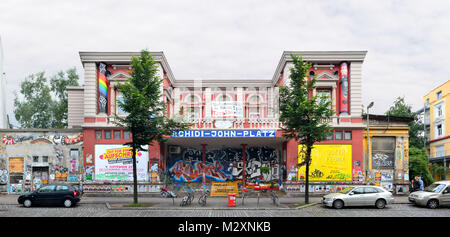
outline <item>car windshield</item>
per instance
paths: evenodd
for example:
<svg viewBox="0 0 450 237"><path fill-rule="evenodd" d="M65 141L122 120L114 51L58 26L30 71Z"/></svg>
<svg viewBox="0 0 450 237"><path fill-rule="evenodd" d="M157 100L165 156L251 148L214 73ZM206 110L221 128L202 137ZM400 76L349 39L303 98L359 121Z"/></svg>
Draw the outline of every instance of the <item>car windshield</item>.
<svg viewBox="0 0 450 237"><path fill-rule="evenodd" d="M352 189L354 189L353 185L352 187L348 187L340 192L341 193L345 194L349 193Z"/></svg>
<svg viewBox="0 0 450 237"><path fill-rule="evenodd" d="M424 191L431 192L439 193L445 186L444 184L431 184L431 185L425 188Z"/></svg>

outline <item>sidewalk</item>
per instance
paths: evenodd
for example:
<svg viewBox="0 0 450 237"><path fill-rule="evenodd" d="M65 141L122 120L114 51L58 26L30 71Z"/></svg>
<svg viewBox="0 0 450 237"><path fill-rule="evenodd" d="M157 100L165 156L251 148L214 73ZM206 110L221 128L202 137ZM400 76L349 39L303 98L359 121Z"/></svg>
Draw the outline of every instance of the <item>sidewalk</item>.
<svg viewBox="0 0 450 237"><path fill-rule="evenodd" d="M138 197L138 202L150 204L152 207L143 207L139 209L181 209L183 210L190 209L271 209L279 209L302 208L312 205L316 205L321 203L322 198L318 196L314 196L309 198L310 205L302 206L296 204L304 202L304 197L280 197L279 200L280 206L275 206L269 197L260 197L259 200L255 197L245 198L244 203L241 197L237 197L236 207L228 207L228 201L227 197L208 197L206 206L202 207L198 202L199 195L196 195L190 206L179 206L183 197L178 197L173 200L169 198L154 197L142 196ZM81 199L80 204L105 204L110 209L138 209L137 207L115 207L114 204L125 204L133 202L133 197L130 196L122 197L91 196L85 195ZM19 195L0 195L0 205L18 205L17 199ZM407 196L395 196L394 204L408 204L409 202Z"/></svg>

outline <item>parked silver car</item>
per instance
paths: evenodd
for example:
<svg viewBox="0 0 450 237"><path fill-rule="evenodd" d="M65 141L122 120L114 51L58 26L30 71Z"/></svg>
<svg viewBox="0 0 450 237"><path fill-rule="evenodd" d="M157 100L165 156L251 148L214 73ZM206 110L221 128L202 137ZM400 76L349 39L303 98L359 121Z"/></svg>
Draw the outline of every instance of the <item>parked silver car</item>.
<svg viewBox="0 0 450 237"><path fill-rule="evenodd" d="M433 209L441 205L450 205L450 181L440 181L432 184L424 189L424 191L417 191L410 194L408 199L411 202L421 206L426 206Z"/></svg>
<svg viewBox="0 0 450 237"><path fill-rule="evenodd" d="M380 209L384 208L388 204L393 203L394 199L392 193L388 191L383 188L376 186L351 186L337 193L333 193L325 195L322 200L322 204L326 206L333 207L337 209L343 208L345 206L370 206L374 205Z"/></svg>

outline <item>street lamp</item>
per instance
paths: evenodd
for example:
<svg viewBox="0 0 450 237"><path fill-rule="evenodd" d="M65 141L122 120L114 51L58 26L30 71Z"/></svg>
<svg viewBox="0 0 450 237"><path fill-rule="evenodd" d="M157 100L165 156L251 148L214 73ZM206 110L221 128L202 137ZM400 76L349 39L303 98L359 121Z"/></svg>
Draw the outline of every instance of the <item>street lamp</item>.
<svg viewBox="0 0 450 237"><path fill-rule="evenodd" d="M367 183L367 171L368 167L369 151L369 138L370 140L369 133L369 110L374 104L373 100L367 107L366 113L367 119L366 118L367 133L366 138L367 136L366 143L366 156L364 162L365 182L366 181Z"/></svg>

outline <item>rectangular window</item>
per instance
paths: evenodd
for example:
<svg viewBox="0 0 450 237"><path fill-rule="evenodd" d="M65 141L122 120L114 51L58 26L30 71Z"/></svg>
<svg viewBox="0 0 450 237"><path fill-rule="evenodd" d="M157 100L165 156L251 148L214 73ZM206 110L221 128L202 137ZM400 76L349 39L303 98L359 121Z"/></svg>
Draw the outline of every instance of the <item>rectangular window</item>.
<svg viewBox="0 0 450 237"><path fill-rule="evenodd" d="M43 162L48 162L48 156L43 156Z"/></svg>
<svg viewBox="0 0 450 237"><path fill-rule="evenodd" d="M102 138L102 131L96 131L96 140L101 140Z"/></svg>
<svg viewBox="0 0 450 237"><path fill-rule="evenodd" d="M352 140L352 131L345 131L344 134L344 140Z"/></svg>
<svg viewBox="0 0 450 237"><path fill-rule="evenodd" d="M39 156L33 156L33 162L39 162Z"/></svg>
<svg viewBox="0 0 450 237"><path fill-rule="evenodd" d="M105 139L109 139L107 140L111 139L111 131L110 130L106 130L104 131L105 135L104 133L105 137Z"/></svg>
<svg viewBox="0 0 450 237"><path fill-rule="evenodd" d="M442 98L442 91L440 91L436 93L436 98L437 100L441 98Z"/></svg>
<svg viewBox="0 0 450 237"><path fill-rule="evenodd" d="M331 101L331 90L318 90L317 92L317 96L320 102L322 102L326 103ZM331 102L330 104L330 109L331 107Z"/></svg>
<svg viewBox="0 0 450 237"><path fill-rule="evenodd" d="M124 136L123 134L124 138L122 139L130 139L130 132L128 131L124 131Z"/></svg>
<svg viewBox="0 0 450 237"><path fill-rule="evenodd" d="M120 115L128 115L128 113L123 110L119 104L119 102L122 103L124 102L124 99L121 93L119 91L117 94L117 99L116 104L117 108L116 108L117 110L117 114Z"/></svg>
<svg viewBox="0 0 450 237"><path fill-rule="evenodd" d="M114 131L114 139L116 140L120 140L121 138L121 131Z"/></svg>
<svg viewBox="0 0 450 237"><path fill-rule="evenodd" d="M326 138L326 140L333 140L333 131L330 131Z"/></svg>
<svg viewBox="0 0 450 237"><path fill-rule="evenodd" d="M343 140L343 132L341 131L335 131L335 140Z"/></svg>
<svg viewBox="0 0 450 237"><path fill-rule="evenodd" d="M444 145L439 145L441 146L436 146L436 156L434 157L440 157L444 156L445 152L444 149Z"/></svg>
<svg viewBox="0 0 450 237"><path fill-rule="evenodd" d="M440 137L442 136L442 124L438 124L440 125L437 125L437 136Z"/></svg>

